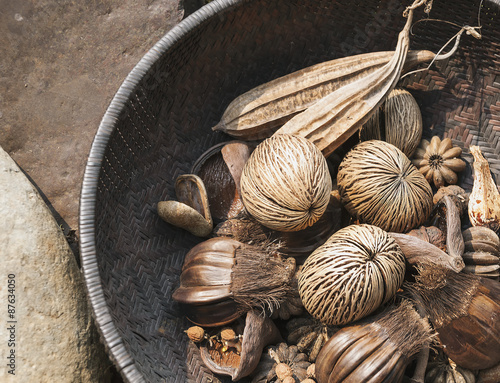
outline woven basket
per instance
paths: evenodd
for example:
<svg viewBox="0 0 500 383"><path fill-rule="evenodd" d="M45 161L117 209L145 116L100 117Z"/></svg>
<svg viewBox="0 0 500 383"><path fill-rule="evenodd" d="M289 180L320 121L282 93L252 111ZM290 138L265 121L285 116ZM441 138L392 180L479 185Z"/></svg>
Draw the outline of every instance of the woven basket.
<svg viewBox="0 0 500 383"><path fill-rule="evenodd" d="M215 0L188 17L170 31L148 52L127 77L116 94L101 122L90 152L83 181L80 210L80 234L82 263L86 285L97 323L111 359L127 382L213 382L230 380L213 376L204 366L183 332L190 325L171 296L178 283L184 255L199 239L162 221L156 213L157 201L175 199L174 182L179 175L188 173L198 157L210 147L231 137L211 131L232 99L248 89L290 72L330 59L364 52L395 49L397 35L406 20L401 15L407 3L391 0ZM500 38L499 6L492 2L485 2L481 11L482 41L463 35L458 52L448 61L435 63L430 69L405 78L401 84L411 91L421 106L424 124L424 137L435 135L452 138L454 144L463 147L463 157L470 164L458 180L469 191L472 185L471 157L468 151L470 144L479 145L490 164L493 174L498 177L500 172L499 142L500 132ZM436 52L458 31L457 27L441 22L425 22L414 26L410 49L429 49ZM480 0L458 0L454 2L435 0L430 17L454 22L460 25L477 25ZM415 20L426 16L422 12L417 12Z"/></svg>

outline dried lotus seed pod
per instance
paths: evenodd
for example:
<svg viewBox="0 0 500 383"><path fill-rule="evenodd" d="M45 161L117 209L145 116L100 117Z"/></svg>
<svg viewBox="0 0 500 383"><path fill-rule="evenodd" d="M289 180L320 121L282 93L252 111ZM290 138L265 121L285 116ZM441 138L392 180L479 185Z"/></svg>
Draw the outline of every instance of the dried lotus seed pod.
<svg viewBox="0 0 500 383"><path fill-rule="evenodd" d="M308 140L298 136L279 134L265 140L257 146L244 166L240 182L242 200L245 207L256 220L265 226L274 230L286 232L302 230L312 225L319 220L327 208L332 188L332 182L326 160L318 148Z"/></svg>
<svg viewBox="0 0 500 383"><path fill-rule="evenodd" d="M347 211L361 222L378 226L387 231L404 233L423 224L430 214L433 206L432 200L433 196L432 189L421 173L415 168L405 154L395 146L384 141L370 140L356 145L344 158L339 167L337 178L337 182L342 202Z"/></svg>
<svg viewBox="0 0 500 383"><path fill-rule="evenodd" d="M306 260L301 270L299 278L299 291L304 307L312 316L328 325L343 325L362 318L373 312L382 304L392 298L403 282L406 268L405 257L396 241L384 231L376 226L364 224L360 225L351 225L338 231L329 238L326 243L314 251Z"/></svg>
<svg viewBox="0 0 500 383"><path fill-rule="evenodd" d="M374 139L383 140L396 146L410 158L420 142L422 134L422 117L420 109L415 99L410 92L401 88L395 88L390 92L382 106L378 109L375 112L360 131L360 139L363 141Z"/></svg>

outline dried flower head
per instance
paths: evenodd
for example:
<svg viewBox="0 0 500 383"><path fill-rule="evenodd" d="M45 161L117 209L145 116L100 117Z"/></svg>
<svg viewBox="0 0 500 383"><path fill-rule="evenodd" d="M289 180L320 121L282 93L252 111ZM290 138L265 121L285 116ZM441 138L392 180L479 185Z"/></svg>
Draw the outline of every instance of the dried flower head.
<svg viewBox="0 0 500 383"><path fill-rule="evenodd" d="M442 140L437 136L433 136L430 142L427 140L423 139L414 154L412 162L426 178L429 183L433 182L437 189L447 184L456 184L458 179L457 172L461 172L465 169L466 163L462 159L458 158L462 152L461 148L453 145L450 138L446 138Z"/></svg>

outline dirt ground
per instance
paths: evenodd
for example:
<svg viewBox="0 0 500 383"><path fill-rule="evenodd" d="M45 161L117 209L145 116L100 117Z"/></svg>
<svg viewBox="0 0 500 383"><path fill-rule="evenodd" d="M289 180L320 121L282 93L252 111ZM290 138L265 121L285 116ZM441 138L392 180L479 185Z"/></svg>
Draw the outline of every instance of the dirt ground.
<svg viewBox="0 0 500 383"><path fill-rule="evenodd" d="M34 1L0 0L0 145L17 163L37 188L67 236L78 259L78 213L81 184L89 150L101 119L109 103L126 76L146 52L167 32L184 17L199 8L205 0L67 0L46 0Z"/></svg>

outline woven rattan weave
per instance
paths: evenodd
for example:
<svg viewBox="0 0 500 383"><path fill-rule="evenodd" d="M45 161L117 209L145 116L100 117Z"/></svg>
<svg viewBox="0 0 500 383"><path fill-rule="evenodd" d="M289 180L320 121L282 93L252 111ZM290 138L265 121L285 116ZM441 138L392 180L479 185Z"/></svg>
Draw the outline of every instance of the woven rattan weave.
<svg viewBox="0 0 500 383"><path fill-rule="evenodd" d="M102 337L111 358L127 382L206 382L227 381L210 373L203 365L183 332L189 325L171 296L178 283L184 255L199 239L162 221L155 212L158 200L175 199L174 183L177 176L189 172L196 159L211 146L231 137L210 131L230 101L248 89L282 75L322 61L363 52L394 49L397 35L404 22L402 12L407 3L394 0L215 0L188 17L170 31L148 52L127 77L117 92L101 122L89 155L82 188L79 223L82 263L87 290ZM406 77L401 83L415 95L423 113L424 137L435 135L451 137L454 144L464 148L463 158L470 163L458 182L469 191L473 183L468 146L479 145L490 164L494 176L500 176L500 7L493 1L485 1L481 10L482 40L464 35L458 52L449 60L433 64L431 69ZM429 21L415 24L410 49L429 49L436 52L458 31L457 27L441 22ZM451 21L461 25L477 25L480 0L435 1L429 18ZM427 17L423 12L418 12L416 19Z"/></svg>

